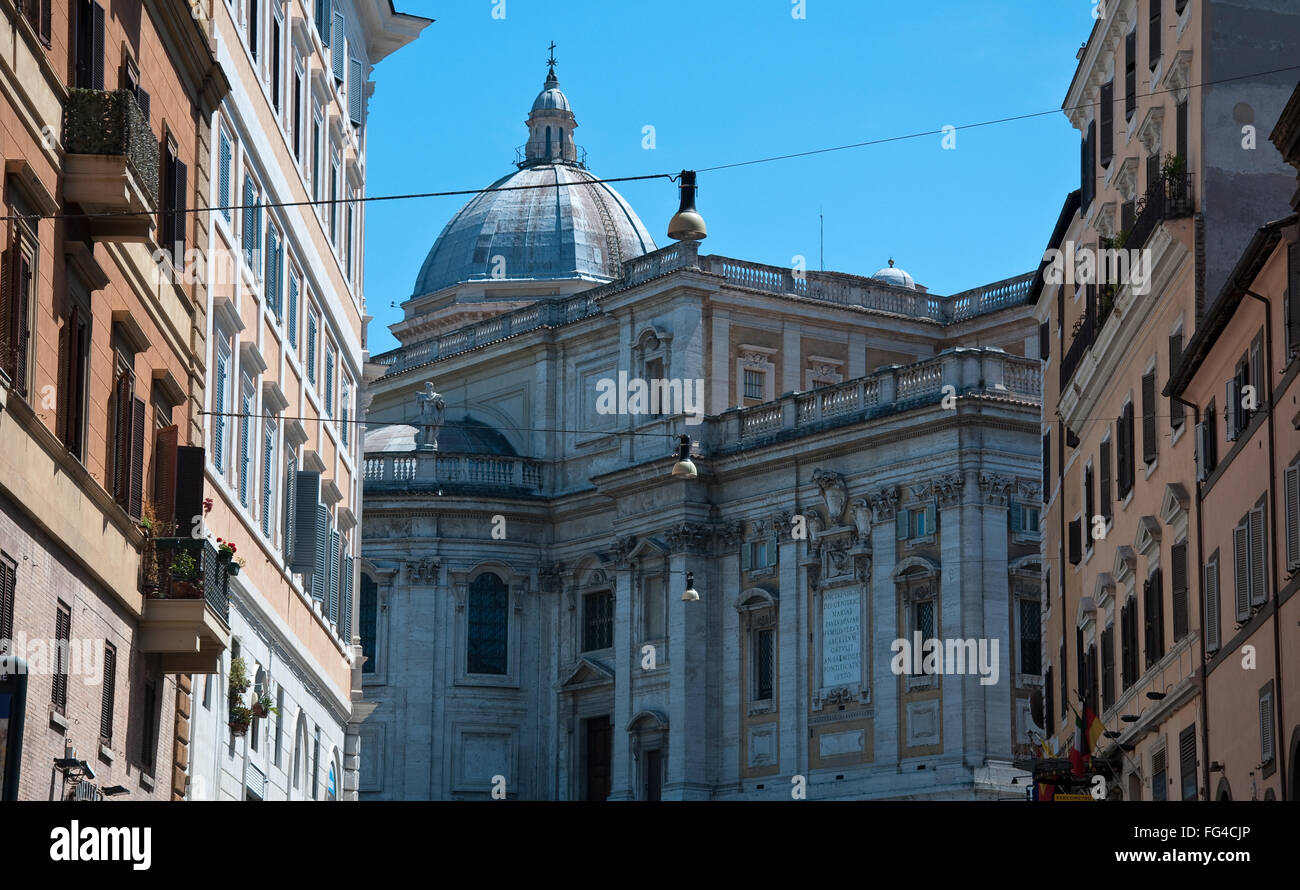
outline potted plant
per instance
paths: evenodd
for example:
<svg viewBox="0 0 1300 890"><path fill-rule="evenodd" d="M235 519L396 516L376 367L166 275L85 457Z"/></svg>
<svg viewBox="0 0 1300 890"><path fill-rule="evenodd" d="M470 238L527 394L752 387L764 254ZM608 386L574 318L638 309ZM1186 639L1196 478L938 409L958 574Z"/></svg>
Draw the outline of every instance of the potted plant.
<svg viewBox="0 0 1300 890"><path fill-rule="evenodd" d="M231 730L233 736L241 736L245 735L253 717L253 713L249 708L236 704L231 705L228 724Z"/></svg>
<svg viewBox="0 0 1300 890"><path fill-rule="evenodd" d="M198 568L196 560L185 548L178 548L174 551L169 573L179 594L186 596L198 596L199 594L194 582L198 579Z"/></svg>
<svg viewBox="0 0 1300 890"><path fill-rule="evenodd" d="M274 706L273 700L268 693L264 692L252 703L251 713L256 718L264 718L269 714L274 714L278 715L278 708Z"/></svg>
<svg viewBox="0 0 1300 890"><path fill-rule="evenodd" d="M218 545L217 556L219 562L224 563L230 563L234 557L237 547L231 542L227 542L218 536L217 541Z"/></svg>
<svg viewBox="0 0 1300 890"><path fill-rule="evenodd" d="M246 565L246 560L243 558L237 557L226 565L227 574L231 576L237 576L242 568Z"/></svg>

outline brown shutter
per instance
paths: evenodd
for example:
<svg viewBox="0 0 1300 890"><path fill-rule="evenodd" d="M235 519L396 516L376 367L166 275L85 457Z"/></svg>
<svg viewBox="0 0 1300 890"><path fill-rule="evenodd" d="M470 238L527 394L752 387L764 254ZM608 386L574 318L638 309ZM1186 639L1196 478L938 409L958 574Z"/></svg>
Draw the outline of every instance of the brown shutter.
<svg viewBox="0 0 1300 890"><path fill-rule="evenodd" d="M1188 619L1187 544L1175 544L1171 552L1173 615L1173 636L1175 641L1180 640L1188 633Z"/></svg>
<svg viewBox="0 0 1300 890"><path fill-rule="evenodd" d="M1288 295L1286 303L1287 327L1287 344L1290 349L1300 343L1300 242L1289 245L1288 250Z"/></svg>
<svg viewBox="0 0 1300 890"><path fill-rule="evenodd" d="M158 431L155 437L153 463L154 507L157 519L164 523L170 523L175 519L177 454L179 426L173 425ZM183 534L189 532L188 527Z"/></svg>
<svg viewBox="0 0 1300 890"><path fill-rule="evenodd" d="M13 379L17 378L13 362L16 346L14 335L16 328L16 295L17 289L14 285L17 251L16 242L17 222L10 220L9 225L9 243L0 256L0 367Z"/></svg>
<svg viewBox="0 0 1300 890"><path fill-rule="evenodd" d="M103 686L101 704L101 716L100 739L106 745L111 747L115 697L115 668L116 652L114 647L110 644L105 644L103 671Z"/></svg>
<svg viewBox="0 0 1300 890"><path fill-rule="evenodd" d="M130 481L128 514L139 520L142 514L144 482L145 422L146 407L145 402L137 397L132 400L132 431L130 465Z"/></svg>
<svg viewBox="0 0 1300 890"><path fill-rule="evenodd" d="M1154 462L1158 453L1157 427L1156 420L1156 396L1155 373L1142 376L1142 403L1143 462L1148 465Z"/></svg>
<svg viewBox="0 0 1300 890"><path fill-rule="evenodd" d="M12 640L15 602L16 568L11 566L6 562L0 560L0 640Z"/></svg>
<svg viewBox="0 0 1300 890"><path fill-rule="evenodd" d="M113 492L117 503L125 509L130 507L132 429L133 415L132 407L133 393L132 374L124 372L118 377L115 387L114 477L113 482Z"/></svg>

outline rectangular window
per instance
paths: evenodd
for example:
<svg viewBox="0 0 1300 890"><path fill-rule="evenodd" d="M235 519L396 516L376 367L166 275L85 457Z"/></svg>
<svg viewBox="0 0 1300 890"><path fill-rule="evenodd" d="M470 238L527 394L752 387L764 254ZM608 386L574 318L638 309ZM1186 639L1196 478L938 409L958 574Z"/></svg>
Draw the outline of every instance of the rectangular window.
<svg viewBox="0 0 1300 890"><path fill-rule="evenodd" d="M1111 442L1108 437L1101 443L1099 457L1100 472L1099 493L1099 513L1108 523L1113 518L1112 500L1111 457Z"/></svg>
<svg viewBox="0 0 1300 890"><path fill-rule="evenodd" d="M304 79L302 67L296 61L293 77L292 143L294 156L297 161L301 162L304 124L303 107Z"/></svg>
<svg viewBox="0 0 1300 890"><path fill-rule="evenodd" d="M274 225L268 225L266 233L266 248L264 277L265 285L265 295L267 307L272 311L278 321L282 320L282 312L281 257L282 251L280 237L278 232Z"/></svg>
<svg viewBox="0 0 1300 890"><path fill-rule="evenodd" d="M329 199L328 214L329 232L331 243L338 248L339 214L339 161L336 154L331 161L329 185Z"/></svg>
<svg viewBox="0 0 1300 890"><path fill-rule="evenodd" d="M1205 584L1205 619L1206 623L1205 634L1207 652L1212 653L1220 649L1220 588L1219 553L1217 549L1207 561L1204 572Z"/></svg>
<svg viewBox="0 0 1300 890"><path fill-rule="evenodd" d="M1126 121L1131 119L1136 109L1137 88L1136 71L1137 56L1136 43L1136 29L1125 36L1125 113Z"/></svg>
<svg viewBox="0 0 1300 890"><path fill-rule="evenodd" d="M67 714L67 697L69 666L70 625L72 614L69 606L59 601L56 614L55 639L55 671L52 681L52 697L51 702L55 711L62 714Z"/></svg>
<svg viewBox="0 0 1300 890"><path fill-rule="evenodd" d="M1185 100L1176 105L1175 140L1176 156L1184 161L1186 166L1190 169L1189 146L1189 103Z"/></svg>
<svg viewBox="0 0 1300 890"><path fill-rule="evenodd" d="M744 399L750 399L761 400L764 396L764 390L765 374L763 371L754 369L745 369L744 374Z"/></svg>
<svg viewBox="0 0 1300 890"><path fill-rule="evenodd" d="M242 241L244 257L249 267L259 273L257 258L261 242L261 207L259 203L259 193L251 177L246 175L244 185L242 231Z"/></svg>
<svg viewBox="0 0 1300 890"><path fill-rule="evenodd" d="M1169 372L1171 380L1174 372L1181 360L1183 352L1183 332L1180 330L1169 336ZM1170 425L1172 430L1179 430L1185 423L1185 405L1170 395L1169 403L1170 411Z"/></svg>
<svg viewBox="0 0 1300 890"><path fill-rule="evenodd" d="M1162 54L1162 19L1161 12L1162 0L1151 0L1150 11L1149 44L1149 66L1152 70L1157 66Z"/></svg>
<svg viewBox="0 0 1300 890"><path fill-rule="evenodd" d="M1173 624L1173 641L1180 640L1187 635L1189 628L1189 605L1187 543L1174 544L1171 550L1171 565Z"/></svg>
<svg viewBox="0 0 1300 890"><path fill-rule="evenodd" d="M300 285L297 274L291 269L288 278L288 314L287 322L289 343L295 350L298 345L298 310Z"/></svg>
<svg viewBox="0 0 1300 890"><path fill-rule="evenodd" d="M323 380L324 392L324 412L330 416L334 416L334 389L335 353L332 346L326 345L324 356Z"/></svg>
<svg viewBox="0 0 1300 890"><path fill-rule="evenodd" d="M1300 342L1300 241L1288 245L1287 262L1287 276L1288 286L1285 306L1286 342L1291 353L1288 358L1288 364Z"/></svg>
<svg viewBox="0 0 1300 890"><path fill-rule="evenodd" d="M1179 733L1179 748L1181 795L1182 800L1189 801L1197 799L1197 780L1196 767L1197 763L1196 730L1194 724L1187 727Z"/></svg>
<svg viewBox="0 0 1300 890"><path fill-rule="evenodd" d="M230 138L223 127L219 133L217 188L217 200L222 215L229 224L232 220L231 203L233 167L233 146Z"/></svg>
<svg viewBox="0 0 1300 890"><path fill-rule="evenodd" d="M74 83L77 88L104 90L105 16L103 6L91 0L77 0L75 71Z"/></svg>
<svg viewBox="0 0 1300 890"><path fill-rule="evenodd" d="M321 152L322 136L322 122L320 110L318 106L314 111L311 136L312 140L311 178L313 200L320 202L322 195ZM320 212L319 205L316 212Z"/></svg>
<svg viewBox="0 0 1300 890"><path fill-rule="evenodd" d="M11 220L9 226L9 241L0 260L0 366L8 375L16 392L26 399L29 392L28 387L32 338L32 316L36 302L37 240L27 228L16 220ZM10 214L17 213L17 208L10 207Z"/></svg>
<svg viewBox="0 0 1300 890"><path fill-rule="evenodd" d="M1101 634L1102 688L1102 706L1103 712L1113 706L1115 697L1114 680L1115 665L1114 660L1114 628L1111 624Z"/></svg>
<svg viewBox="0 0 1300 890"><path fill-rule="evenodd" d="M247 16L246 26L248 42L252 57L255 61L259 59L260 43L260 13L258 0L244 0L246 6Z"/></svg>
<svg viewBox="0 0 1300 890"><path fill-rule="evenodd" d="M1081 203L1080 214L1086 214L1090 207L1095 193L1096 139L1096 120L1089 123L1086 134L1081 142Z"/></svg>
<svg viewBox="0 0 1300 890"><path fill-rule="evenodd" d="M0 651L8 651L9 641L13 640L16 585L16 562L11 560L6 554L0 554Z"/></svg>
<svg viewBox="0 0 1300 890"><path fill-rule="evenodd" d="M282 50L282 35L283 27L281 7L277 0L272 0L273 14L271 24L270 38L271 42L270 53L270 77L271 99L273 107L278 116L281 110Z"/></svg>
<svg viewBox="0 0 1300 890"><path fill-rule="evenodd" d="M328 48L330 44L330 32L332 25L332 5L331 0L314 0L314 22L317 33L323 45ZM313 799L315 796L315 791L313 787Z"/></svg>
<svg viewBox="0 0 1300 890"><path fill-rule="evenodd" d="M274 480L276 433L276 425L268 418L264 424L263 445L262 491L262 531L265 537L271 538L273 529Z"/></svg>
<svg viewBox="0 0 1300 890"><path fill-rule="evenodd" d="M1152 754L1152 765L1151 792L1153 801L1167 801L1167 787L1168 783L1167 768L1167 752L1164 747Z"/></svg>
<svg viewBox="0 0 1300 890"><path fill-rule="evenodd" d="M1132 489L1134 481L1135 444L1134 439L1134 413L1132 401L1126 403L1118 420L1117 437L1117 474L1118 496L1122 499L1126 498Z"/></svg>
<svg viewBox="0 0 1300 890"><path fill-rule="evenodd" d="M1144 586L1144 631L1145 665L1148 669L1162 658L1164 653L1164 625L1163 574L1162 569L1156 569L1150 576Z"/></svg>
<svg viewBox="0 0 1300 890"><path fill-rule="evenodd" d="M1143 404L1142 403L1143 463L1148 466L1155 462L1158 452L1158 441L1156 417L1157 411L1156 384L1155 376L1153 372L1143 376L1141 385Z"/></svg>
<svg viewBox="0 0 1300 890"><path fill-rule="evenodd" d="M354 281L354 208L349 194L349 200L344 209L344 236L345 270L346 277L349 282Z"/></svg>
<svg viewBox="0 0 1300 890"><path fill-rule="evenodd" d="M753 634L754 651L753 656L754 673L753 696L754 701L767 701L773 698L775 664L775 633L773 629L762 629Z"/></svg>
<svg viewBox="0 0 1300 890"><path fill-rule="evenodd" d="M102 678L101 714L100 735L101 744L111 748L113 735L113 725L115 698L115 671L116 649L112 644L105 644Z"/></svg>
<svg viewBox="0 0 1300 890"><path fill-rule="evenodd" d="M1051 435L1050 430L1042 435L1042 453L1043 473L1042 500L1045 505L1050 501L1051 492L1052 488L1051 483L1052 478L1051 469Z"/></svg>
<svg viewBox="0 0 1300 890"><path fill-rule="evenodd" d="M1035 676L1041 673L1041 607L1038 601L1030 599L1019 599L1020 639L1020 673Z"/></svg>
<svg viewBox="0 0 1300 890"><path fill-rule="evenodd" d="M1259 699L1259 717L1261 752L1260 764L1266 764L1273 763L1275 756L1275 731L1273 697L1273 685L1271 680L1260 692Z"/></svg>
<svg viewBox="0 0 1300 890"><path fill-rule="evenodd" d="M613 594L608 591L597 592L583 596L583 651L587 652L611 648L613 644Z"/></svg>
<svg viewBox="0 0 1300 890"><path fill-rule="evenodd" d="M660 575L650 575L643 578L643 607L642 611L643 627L642 639L655 640L666 638L667 611L664 578Z"/></svg>
<svg viewBox="0 0 1300 890"><path fill-rule="evenodd" d="M68 451L80 460L84 458L84 447L87 401L88 361L90 345L89 313L80 307L74 307L65 318L61 333L60 356L60 428L61 438Z"/></svg>
<svg viewBox="0 0 1300 890"><path fill-rule="evenodd" d="M1088 464L1084 471L1084 490L1083 494L1084 506L1083 522L1087 529L1084 534L1084 547L1086 551L1091 551L1094 545L1093 537L1090 532L1094 522L1095 511L1094 492L1094 477L1092 465Z"/></svg>
<svg viewBox="0 0 1300 890"><path fill-rule="evenodd" d="M1250 553L1250 606L1263 605L1268 599L1267 576L1267 525L1264 507L1258 506L1250 511L1247 521Z"/></svg>
<svg viewBox="0 0 1300 890"><path fill-rule="evenodd" d="M351 387L345 377L341 384L340 407L340 436L345 449L349 446L350 430L350 417Z"/></svg>
<svg viewBox="0 0 1300 890"><path fill-rule="evenodd" d="M239 428L238 487L240 503L247 509L250 504L250 480L252 456L253 419L252 415L253 401L253 385L246 377L243 382L243 388L240 406Z"/></svg>
<svg viewBox="0 0 1300 890"><path fill-rule="evenodd" d="M1234 556L1234 588L1235 614L1237 622L1243 622L1248 619L1250 612L1250 587L1251 575L1249 563L1249 557L1251 550L1249 538L1248 519L1243 519L1241 523L1233 529L1232 535Z"/></svg>
<svg viewBox="0 0 1300 890"><path fill-rule="evenodd" d="M1068 527L1068 538L1069 560L1072 565L1078 565L1082 560L1082 533L1081 518L1077 517L1070 521Z"/></svg>
<svg viewBox="0 0 1300 890"><path fill-rule="evenodd" d="M1101 86L1099 99L1100 137L1100 163L1102 167L1108 167L1113 159L1114 149L1114 83L1113 79Z"/></svg>
<svg viewBox="0 0 1300 890"><path fill-rule="evenodd" d="M307 340L307 378L314 386L317 378L316 370L318 345L317 345L319 324L317 315L314 310L309 310Z"/></svg>
<svg viewBox="0 0 1300 890"><path fill-rule="evenodd" d="M156 761L156 750L159 731L159 704L155 684L148 681L144 686L143 701L143 717L144 725L141 740L141 764L152 774Z"/></svg>

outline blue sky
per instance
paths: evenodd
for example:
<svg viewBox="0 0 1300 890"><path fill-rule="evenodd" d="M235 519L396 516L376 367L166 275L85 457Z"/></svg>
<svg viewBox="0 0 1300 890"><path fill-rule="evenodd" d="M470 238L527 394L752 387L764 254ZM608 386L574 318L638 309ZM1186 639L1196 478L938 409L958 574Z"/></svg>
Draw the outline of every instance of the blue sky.
<svg viewBox="0 0 1300 890"><path fill-rule="evenodd" d="M557 74L578 119L576 135L594 175L610 177L670 172L956 126L1061 107L1075 64L1075 54L1094 24L1088 0L929 0L907 3L807 0L805 20L792 18L793 0L505 0L505 19L492 18L501 0L396 0L398 10L436 18L417 41L378 65L369 117L367 191L374 195L484 187L513 169L513 149L527 140L524 118L546 75L547 44L556 41ZM870 276L891 257L931 291L947 294L1035 269L1066 194L1078 185L1078 136L1061 113L958 133L956 150L944 151L937 136L701 174L698 206L710 229L701 251L788 267L797 253L818 268L819 208L825 217L825 268ZM366 286L372 355L397 345L389 331L433 241L465 198L436 198L371 204L367 211ZM617 185L661 247L669 243L665 229L678 204L675 185L659 180ZM657 148L643 149L643 126L654 126Z"/></svg>

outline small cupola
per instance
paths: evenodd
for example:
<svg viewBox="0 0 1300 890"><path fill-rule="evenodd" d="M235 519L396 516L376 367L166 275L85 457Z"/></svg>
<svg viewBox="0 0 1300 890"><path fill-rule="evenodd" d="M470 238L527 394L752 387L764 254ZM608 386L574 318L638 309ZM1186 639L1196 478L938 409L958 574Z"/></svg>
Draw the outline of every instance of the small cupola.
<svg viewBox="0 0 1300 890"><path fill-rule="evenodd" d="M550 47L551 52L548 61L548 73L542 90L533 103L527 122L529 137L520 167L540 164L567 164L580 166L578 152L573 136L577 125L568 100L560 88L555 72L556 61L553 51L556 46L553 42Z"/></svg>

